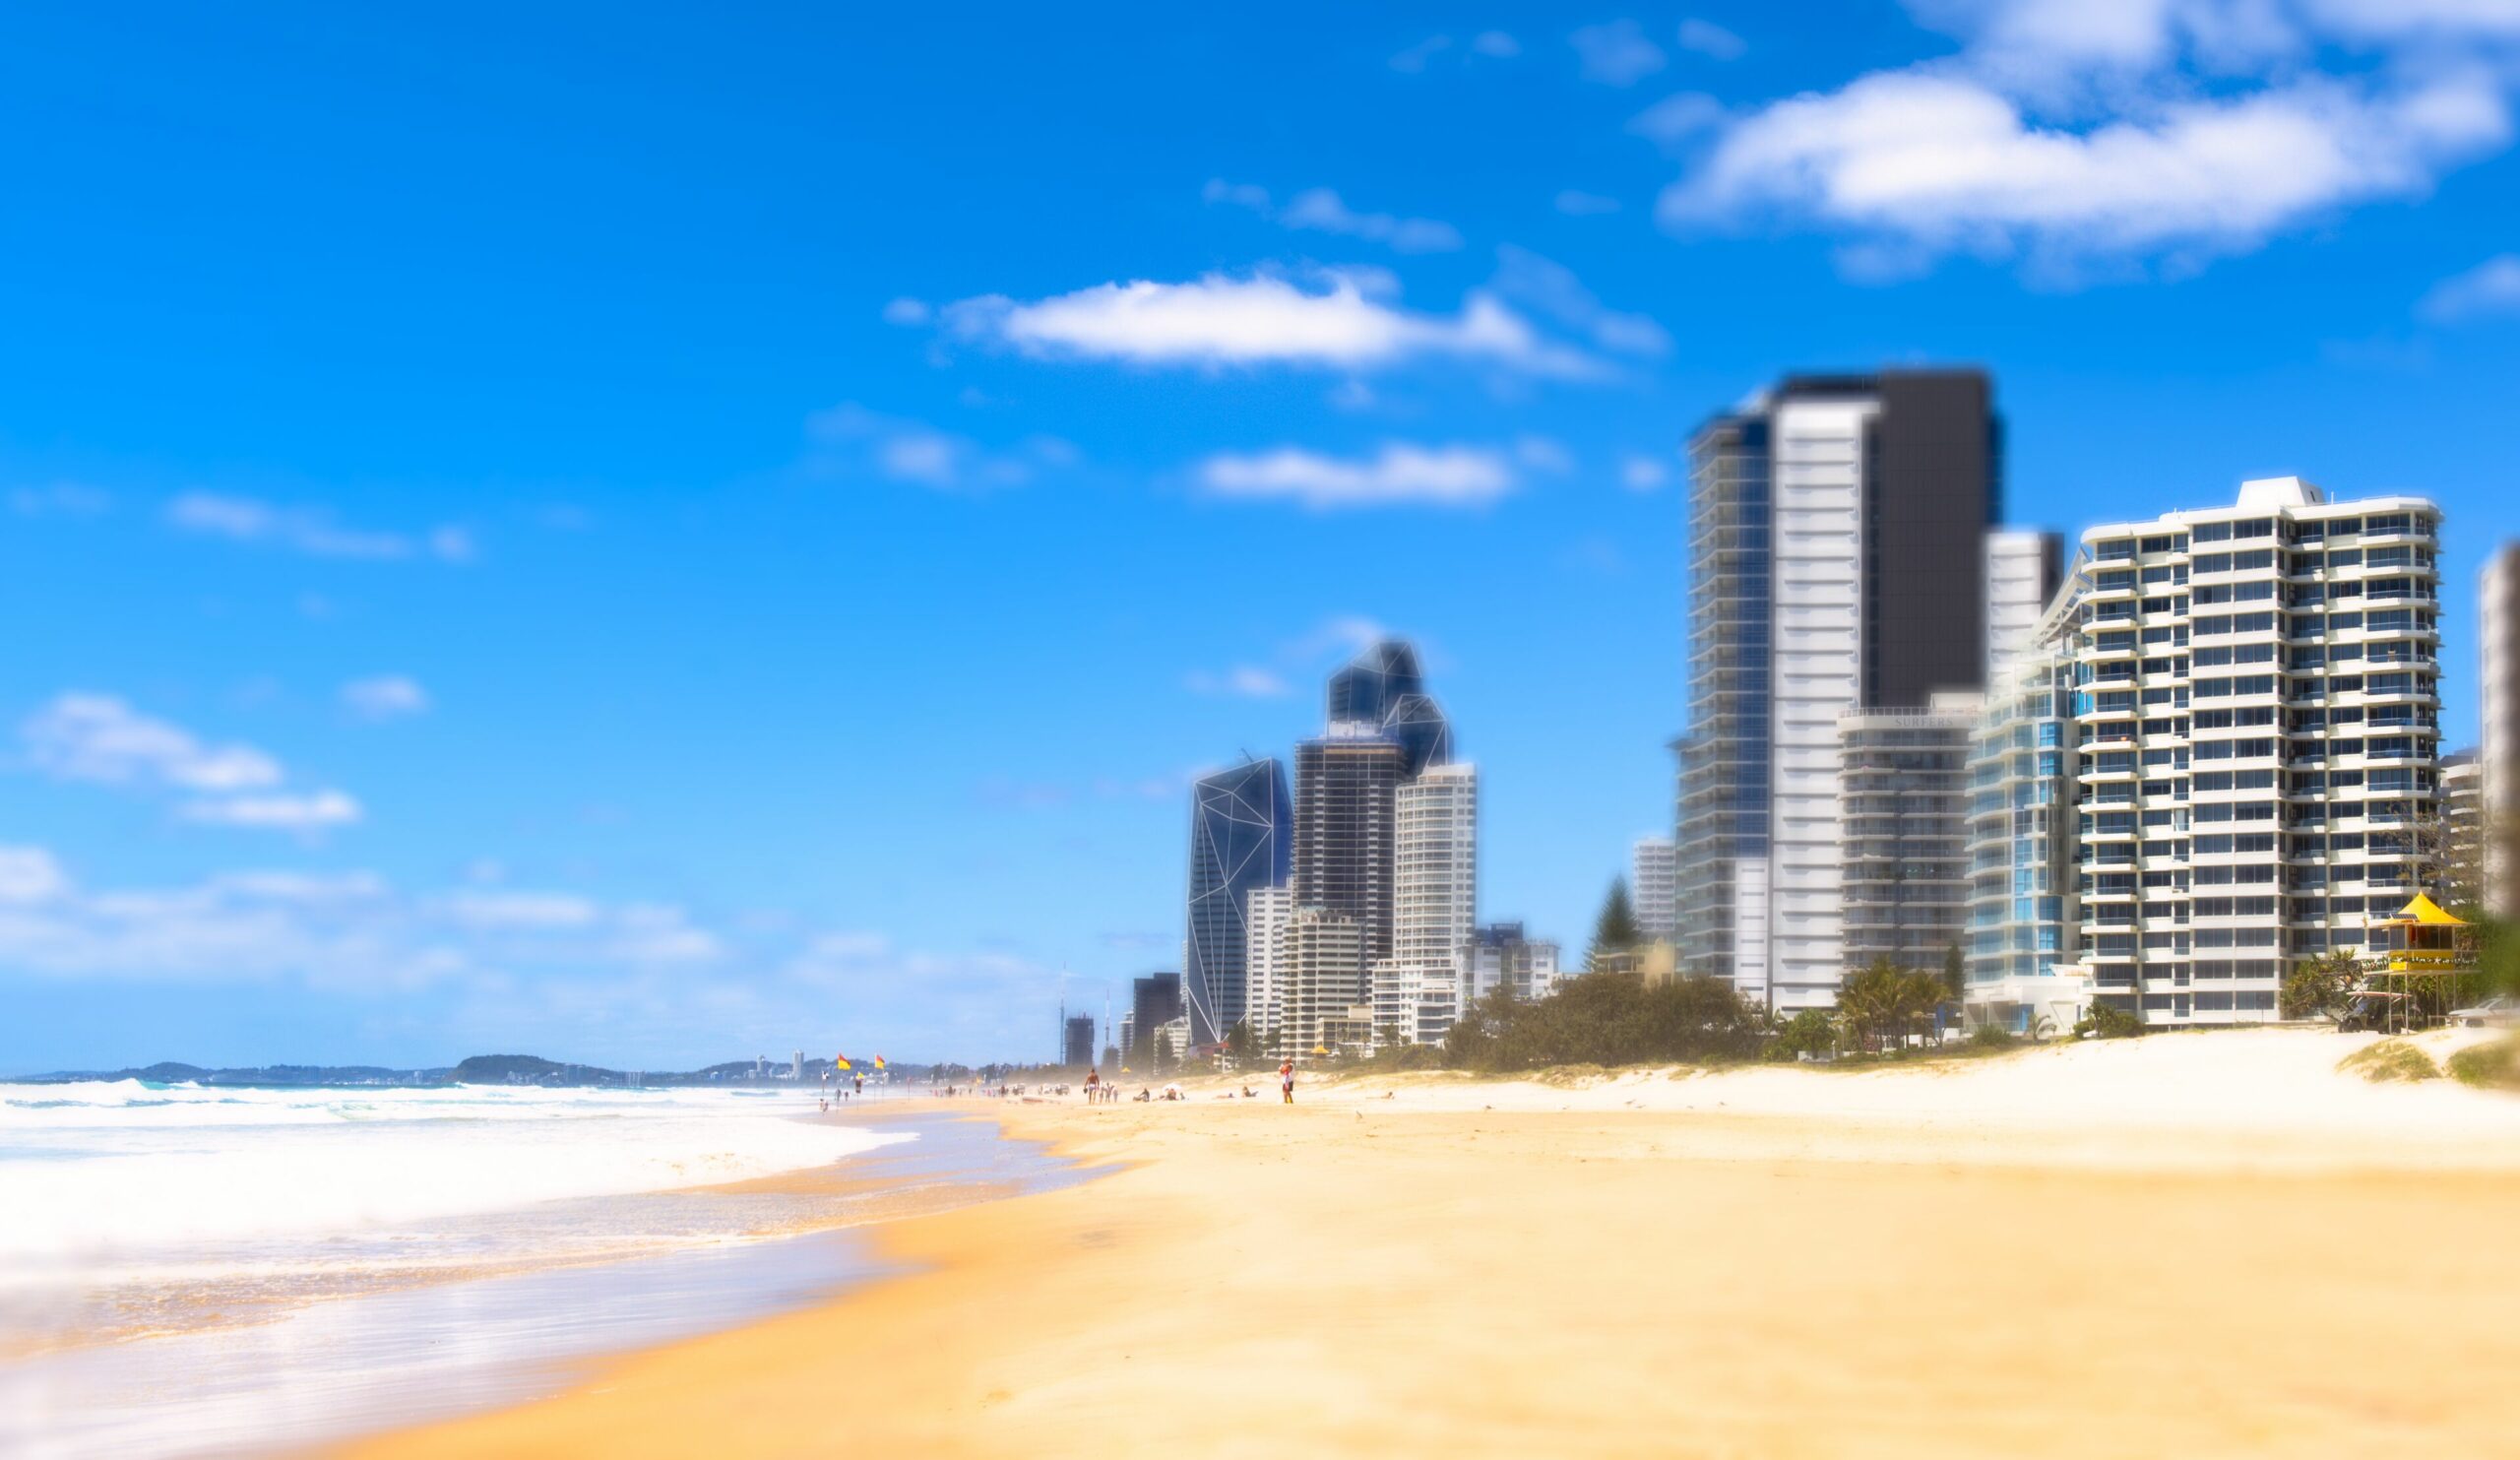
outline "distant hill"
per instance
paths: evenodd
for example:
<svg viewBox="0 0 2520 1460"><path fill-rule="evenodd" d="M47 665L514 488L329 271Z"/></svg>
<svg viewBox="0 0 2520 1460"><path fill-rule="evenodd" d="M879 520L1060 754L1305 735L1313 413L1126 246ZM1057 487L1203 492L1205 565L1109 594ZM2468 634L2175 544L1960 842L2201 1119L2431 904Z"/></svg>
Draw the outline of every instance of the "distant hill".
<svg viewBox="0 0 2520 1460"><path fill-rule="evenodd" d="M517 1083L570 1085L625 1084L626 1076L620 1071L580 1064L559 1062L522 1053L470 1056L454 1067L448 1078L456 1084L494 1084Z"/></svg>
<svg viewBox="0 0 2520 1460"><path fill-rule="evenodd" d="M449 1072L444 1066L414 1070L363 1065L353 1066L276 1065L259 1067L209 1068L182 1062L163 1061L147 1066L107 1071L62 1071L27 1077L30 1083L137 1080L161 1084L189 1083L263 1087L327 1086L423 1085L443 1083Z"/></svg>

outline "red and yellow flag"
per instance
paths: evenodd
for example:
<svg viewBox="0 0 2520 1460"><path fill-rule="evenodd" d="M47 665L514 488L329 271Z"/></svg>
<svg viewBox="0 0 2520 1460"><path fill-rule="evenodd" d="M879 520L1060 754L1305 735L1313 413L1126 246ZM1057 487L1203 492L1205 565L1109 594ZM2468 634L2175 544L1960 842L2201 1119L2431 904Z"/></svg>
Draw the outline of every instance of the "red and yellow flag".
<svg viewBox="0 0 2520 1460"><path fill-rule="evenodd" d="M850 1070L852 1066L845 1054L836 1053L834 1059L834 1069L843 1071Z"/></svg>
<svg viewBox="0 0 2520 1460"><path fill-rule="evenodd" d="M874 1058L874 1067L878 1070L883 1070L887 1067L885 1058L878 1053Z"/></svg>

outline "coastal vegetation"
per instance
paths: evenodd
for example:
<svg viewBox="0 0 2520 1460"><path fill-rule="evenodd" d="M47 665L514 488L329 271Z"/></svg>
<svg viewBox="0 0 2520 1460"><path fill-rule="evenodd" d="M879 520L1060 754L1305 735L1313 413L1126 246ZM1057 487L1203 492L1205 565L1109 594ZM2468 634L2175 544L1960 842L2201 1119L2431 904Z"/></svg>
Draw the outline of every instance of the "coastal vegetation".
<svg viewBox="0 0 2520 1460"><path fill-rule="evenodd" d="M1695 976L1650 982L1632 974L1606 973L1576 977L1548 998L1519 1001L1505 988L1470 1004L1442 1047L1414 1047L1401 1052L1418 1055L1409 1062L1489 1072L1521 1071L1565 1064L1714 1063L1754 1059L1765 1037L1764 1020L1741 1000L1730 982Z"/></svg>
<svg viewBox="0 0 2520 1460"><path fill-rule="evenodd" d="M2340 1071L2357 1074L2373 1083L2414 1082L2440 1078L2443 1072L2426 1052L2411 1042L2403 1039L2389 1039L2376 1042L2347 1055L2337 1064Z"/></svg>
<svg viewBox="0 0 2520 1460"><path fill-rule="evenodd" d="M2470 1046L2451 1054L2445 1062L2446 1073L2464 1085L2481 1088L2520 1090L2520 1037L2506 1036Z"/></svg>

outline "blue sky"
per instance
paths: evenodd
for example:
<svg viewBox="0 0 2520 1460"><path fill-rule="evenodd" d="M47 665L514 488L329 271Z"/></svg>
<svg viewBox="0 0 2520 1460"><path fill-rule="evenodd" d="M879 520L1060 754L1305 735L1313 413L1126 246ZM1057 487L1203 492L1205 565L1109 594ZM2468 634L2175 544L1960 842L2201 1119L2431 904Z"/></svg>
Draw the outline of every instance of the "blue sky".
<svg viewBox="0 0 2520 1460"><path fill-rule="evenodd" d="M1375 626L1415 636L1485 784L1482 911L1578 942L1630 839L1667 821L1670 737L1682 728L1679 446L1694 422L1785 369L1973 361L1996 373L2014 521L2066 528L2227 498L2241 476L2299 472L2341 493L2424 491L2450 509L2451 724L2473 732L2473 575L2490 541L2517 531L2508 421L2520 349L2520 0L1930 0L1778 7L1711 3L1674 9L1301 7L1193 17L1179 8L732 9L685 21L587 8L116 14L23 9L0 21L8 206L0 220L0 1071L158 1059L437 1062L495 1048L660 1067L801 1047L969 1058L1047 1053L1054 1007L1176 959L1189 775L1310 730L1324 674Z"/></svg>

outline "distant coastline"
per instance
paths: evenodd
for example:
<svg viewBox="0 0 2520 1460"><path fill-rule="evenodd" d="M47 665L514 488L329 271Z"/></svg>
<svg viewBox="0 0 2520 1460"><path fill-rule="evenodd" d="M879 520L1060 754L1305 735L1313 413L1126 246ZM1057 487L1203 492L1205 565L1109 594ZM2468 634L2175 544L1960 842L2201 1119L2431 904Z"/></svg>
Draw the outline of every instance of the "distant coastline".
<svg viewBox="0 0 2520 1460"><path fill-rule="evenodd" d="M248 1067L207 1067L173 1060L112 1070L67 1070L0 1077L0 1084L39 1085L133 1080L151 1083L270 1088L419 1088L450 1085L517 1085L598 1088L744 1088L787 1089L817 1086L836 1073L832 1059L776 1062L758 1058L723 1062L688 1071L624 1070L521 1054L471 1055L453 1065L413 1068L283 1064ZM935 1066L900 1063L885 1072L897 1081L925 1080Z"/></svg>

